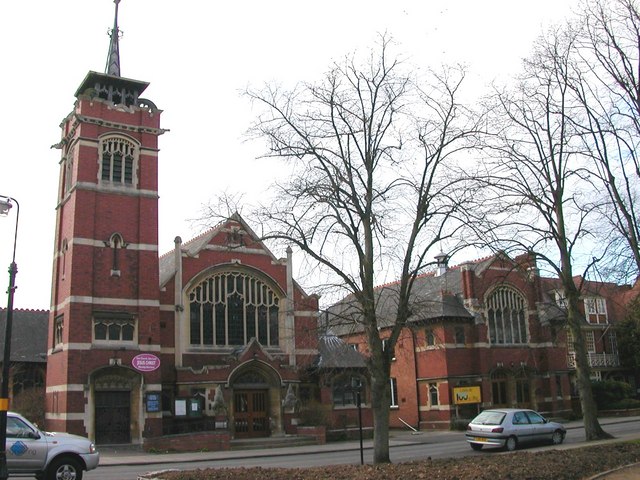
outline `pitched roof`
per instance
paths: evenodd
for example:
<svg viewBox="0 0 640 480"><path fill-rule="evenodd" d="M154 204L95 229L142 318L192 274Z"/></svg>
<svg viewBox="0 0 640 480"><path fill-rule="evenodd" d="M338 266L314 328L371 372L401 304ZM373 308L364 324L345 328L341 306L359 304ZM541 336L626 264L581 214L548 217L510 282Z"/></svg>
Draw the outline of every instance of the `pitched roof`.
<svg viewBox="0 0 640 480"><path fill-rule="evenodd" d="M331 332L319 336L318 350L319 352L316 362L317 367L323 369L362 368L366 368L365 358L357 351L344 342L344 341Z"/></svg>
<svg viewBox="0 0 640 480"><path fill-rule="evenodd" d="M14 309L13 311L10 358L12 362L29 362L46 363L48 330L48 320L49 312L45 310L32 310ZM7 309L0 309L0 338L2 341L0 344L0 359L4 352L4 334L6 326L6 319Z"/></svg>
<svg viewBox="0 0 640 480"><path fill-rule="evenodd" d="M475 316L465 308L462 297L462 275L459 267L452 267L442 274L437 276L432 272L416 277L412 290L410 303L411 313L409 317L409 322L424 322L443 319L470 320ZM361 310L353 294L349 296L329 308L327 318L329 327L334 330L337 335L344 335L362 331L361 316ZM376 310L378 326L384 328L395 324L396 319L399 282L393 282L376 288ZM485 263L476 265L478 269Z"/></svg>
<svg viewBox="0 0 640 480"><path fill-rule="evenodd" d="M273 260L277 260L273 254L264 244L239 214L236 212L230 217L222 221L213 227L194 238L181 244L180 248L183 254L189 257L195 257L218 235L227 227L230 222L235 222L240 224L244 232L246 232L253 242L260 246ZM176 270L174 251L173 250L161 256L159 260L159 272L160 286L164 286L169 280L175 276Z"/></svg>

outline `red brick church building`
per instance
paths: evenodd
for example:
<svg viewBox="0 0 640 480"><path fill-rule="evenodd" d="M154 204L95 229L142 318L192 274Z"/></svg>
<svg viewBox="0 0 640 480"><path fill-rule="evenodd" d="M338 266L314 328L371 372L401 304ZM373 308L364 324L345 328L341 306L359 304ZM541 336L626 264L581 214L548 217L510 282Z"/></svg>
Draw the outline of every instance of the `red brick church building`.
<svg viewBox="0 0 640 480"><path fill-rule="evenodd" d="M75 104L62 123L60 170L46 380L46 428L85 435L99 443L145 443L145 439L215 427L222 410L226 427L235 438L276 435L295 431L295 407L317 398L329 409L327 423L333 429L353 426L357 415L352 377L362 374L365 423L370 421L363 356L368 354L358 331L318 321L318 297L306 293L292 278L292 251L275 256L237 213L195 239L184 242L176 236L174 249L162 256L158 250L158 165L162 110L142 96L149 83L120 76L117 11L105 73L89 72L75 92ZM572 348L562 321L562 293L554 281L540 277L533 261L497 256L448 269L444 260L437 271L417 279L414 316L398 342L391 373L392 427L447 428L458 418L467 418L479 409L492 405L524 405L557 415L572 409ZM596 377L626 378L618 363L614 330L608 327L623 315L615 299L621 289L608 284L588 284L584 302L588 346ZM393 295L393 284L378 288L381 297ZM384 300L378 314L384 319Z"/></svg>
<svg viewBox="0 0 640 480"><path fill-rule="evenodd" d="M158 250L158 138L166 132L161 126L162 111L142 96L149 83L120 76L117 16L112 32L106 73L89 72L76 91L73 109L62 122L61 153L46 385L46 416L48 429L83 434L100 443L142 443L144 438L206 427L204 420L223 406L235 437L275 435L291 427L285 420L285 407L294 405L298 392L304 392L308 371L318 359L317 297L305 293L292 278L291 250L281 259L272 254L237 214L188 243L176 238L174 251L160 257Z"/></svg>

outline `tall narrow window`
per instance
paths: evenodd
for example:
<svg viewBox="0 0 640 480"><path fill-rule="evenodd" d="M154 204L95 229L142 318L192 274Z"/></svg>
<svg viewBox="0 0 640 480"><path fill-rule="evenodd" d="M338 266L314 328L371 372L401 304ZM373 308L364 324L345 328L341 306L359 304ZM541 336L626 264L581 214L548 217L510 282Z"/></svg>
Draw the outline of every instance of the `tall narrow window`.
<svg viewBox="0 0 640 480"><path fill-rule="evenodd" d="M110 237L109 241L105 242L105 245L111 248L112 252L111 276L120 277L120 251L127 246L122 237L119 233L115 233Z"/></svg>
<svg viewBox="0 0 640 480"><path fill-rule="evenodd" d="M491 375L492 391L492 402L494 406L503 406L508 404L507 391L507 378L505 372L495 372Z"/></svg>
<svg viewBox="0 0 640 480"><path fill-rule="evenodd" d="M63 239L62 243L61 254L61 269L60 267L61 273L61 278L64 280L66 272L66 264L68 247L68 243L67 239Z"/></svg>
<svg viewBox="0 0 640 480"><path fill-rule="evenodd" d="M524 377L519 377L521 378L516 378L516 399L518 406L523 407L528 407L530 403L530 383L528 378Z"/></svg>
<svg viewBox="0 0 640 480"><path fill-rule="evenodd" d="M615 331L609 331L606 338L607 352L611 354L618 354L618 349L616 333Z"/></svg>
<svg viewBox="0 0 640 480"><path fill-rule="evenodd" d="M64 319L63 315L60 315L55 318L54 323L54 347L63 344L64 323Z"/></svg>
<svg viewBox="0 0 640 480"><path fill-rule="evenodd" d="M389 348L389 339L382 339L382 348L385 353ZM391 360L394 361L396 360L395 353L395 351L394 350L391 354Z"/></svg>
<svg viewBox="0 0 640 480"><path fill-rule="evenodd" d="M130 186L136 184L136 168L138 156L138 148L133 142L125 138L119 137L109 137L101 140L100 179L104 182L116 185Z"/></svg>
<svg viewBox="0 0 640 480"><path fill-rule="evenodd" d="M113 252L113 261L112 270L119 270L119 262L118 251L120 247L121 249L122 243L121 238L119 235L114 237L113 242L112 248Z"/></svg>
<svg viewBox="0 0 640 480"><path fill-rule="evenodd" d="M430 329L426 329L425 333L426 345L430 347L435 346L436 342L436 338L434 333L432 329L428 328Z"/></svg>
<svg viewBox="0 0 640 480"><path fill-rule="evenodd" d="M563 291L555 291L555 297L556 303L559 307L564 308L568 307L567 306L567 302L566 297Z"/></svg>
<svg viewBox="0 0 640 480"><path fill-rule="evenodd" d="M398 399L397 382L396 378L392 377L390 379L390 407L398 407Z"/></svg>
<svg viewBox="0 0 640 480"><path fill-rule="evenodd" d="M559 399L561 399L563 395L562 392L562 386L561 377L558 375L555 376L556 390L556 397Z"/></svg>
<svg viewBox="0 0 640 480"><path fill-rule="evenodd" d="M73 158L72 154L69 154L66 159L65 162L64 185L64 193L66 194L71 190L73 177Z"/></svg>
<svg viewBox="0 0 640 480"><path fill-rule="evenodd" d="M588 352L592 353L596 352L595 343L595 339L594 332L592 331L585 331L584 334L585 346Z"/></svg>
<svg viewBox="0 0 640 480"><path fill-rule="evenodd" d="M454 328L454 339L456 344L460 345L464 345L465 343L465 331L463 326L457 326L455 327Z"/></svg>
<svg viewBox="0 0 640 480"><path fill-rule="evenodd" d="M513 289L508 287L500 287L494 291L487 299L487 318L489 330L489 339L491 344L522 344L527 342L526 304L524 297L520 293Z"/></svg>
<svg viewBox="0 0 640 480"><path fill-rule="evenodd" d="M566 331L567 333L567 348L568 352L575 352L575 344L573 334L572 332L568 327Z"/></svg>
<svg viewBox="0 0 640 480"><path fill-rule="evenodd" d="M429 398L430 406L433 407L439 405L439 399L438 388L437 383L429 383L428 389L429 391Z"/></svg>

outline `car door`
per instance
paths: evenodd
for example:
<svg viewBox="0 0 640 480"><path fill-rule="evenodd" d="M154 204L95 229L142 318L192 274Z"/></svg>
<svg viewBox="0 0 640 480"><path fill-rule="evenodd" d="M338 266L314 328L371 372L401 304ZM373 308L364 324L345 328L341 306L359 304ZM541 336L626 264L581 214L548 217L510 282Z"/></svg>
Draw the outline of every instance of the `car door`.
<svg viewBox="0 0 640 480"><path fill-rule="evenodd" d="M34 429L18 417L7 416L6 449L7 466L10 473L25 472L34 472L40 470L45 463L47 455L47 440L40 432Z"/></svg>
<svg viewBox="0 0 640 480"><path fill-rule="evenodd" d="M513 413L512 420L512 424L513 432L516 436L519 443L527 443L531 442L535 440L535 427L530 423L529 418L524 411L517 411Z"/></svg>
<svg viewBox="0 0 640 480"><path fill-rule="evenodd" d="M552 428L541 415L533 411L526 411L527 415L531 424L535 431L535 435L534 437L536 441L545 441L550 439L553 432Z"/></svg>

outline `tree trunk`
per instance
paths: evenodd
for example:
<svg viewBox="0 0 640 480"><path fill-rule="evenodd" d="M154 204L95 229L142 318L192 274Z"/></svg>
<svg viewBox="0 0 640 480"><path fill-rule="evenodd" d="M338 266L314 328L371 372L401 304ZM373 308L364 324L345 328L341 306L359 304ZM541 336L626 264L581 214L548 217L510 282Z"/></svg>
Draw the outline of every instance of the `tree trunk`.
<svg viewBox="0 0 640 480"><path fill-rule="evenodd" d="M578 303L579 293L573 284L573 280L571 280L573 288L566 288L568 305L568 309L567 316L568 324L574 339L574 344L576 368L577 384L584 423L586 440L588 441L601 439L612 438L612 436L603 430L599 423L597 415L597 407L593 397L590 375L590 368L578 310Z"/></svg>
<svg viewBox="0 0 640 480"><path fill-rule="evenodd" d="M374 425L374 445L373 460L374 464L386 463L390 463L389 448L389 397L388 392L389 380L384 381L384 375L374 375L371 380L372 392L372 409Z"/></svg>

